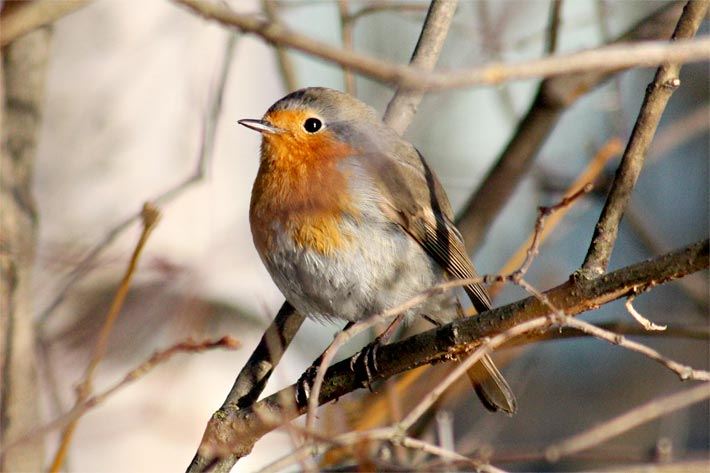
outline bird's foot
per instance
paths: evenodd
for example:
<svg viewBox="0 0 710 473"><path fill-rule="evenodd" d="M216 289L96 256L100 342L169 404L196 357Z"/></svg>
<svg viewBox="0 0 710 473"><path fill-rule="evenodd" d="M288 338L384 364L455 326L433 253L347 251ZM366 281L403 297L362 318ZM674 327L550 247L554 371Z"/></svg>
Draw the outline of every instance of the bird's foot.
<svg viewBox="0 0 710 473"><path fill-rule="evenodd" d="M368 388L371 391L373 391L372 386L373 381L379 369L377 362L377 352L382 343L380 336L374 341L363 348L353 359L351 363L351 369L355 374L357 379L363 380L362 381L363 386Z"/></svg>
<svg viewBox="0 0 710 473"><path fill-rule="evenodd" d="M307 405L311 390L316 378L320 364L320 358L305 370L296 383L296 399L297 405L302 406Z"/></svg>

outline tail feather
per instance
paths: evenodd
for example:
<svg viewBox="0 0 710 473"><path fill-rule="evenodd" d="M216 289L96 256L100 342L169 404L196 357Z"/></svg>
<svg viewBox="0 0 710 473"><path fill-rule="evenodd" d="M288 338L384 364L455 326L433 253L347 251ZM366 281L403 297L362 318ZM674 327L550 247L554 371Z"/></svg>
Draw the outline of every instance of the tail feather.
<svg viewBox="0 0 710 473"><path fill-rule="evenodd" d="M477 363L469 369L467 373L480 400L487 409L493 412L502 411L511 415L516 413L517 409L517 402L512 390L503 376L497 368L490 357L486 355Z"/></svg>

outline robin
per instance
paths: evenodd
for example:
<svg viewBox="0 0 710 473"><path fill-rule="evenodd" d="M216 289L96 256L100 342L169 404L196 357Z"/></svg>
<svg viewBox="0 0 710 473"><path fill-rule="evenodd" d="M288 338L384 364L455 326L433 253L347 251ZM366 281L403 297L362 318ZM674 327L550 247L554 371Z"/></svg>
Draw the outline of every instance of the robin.
<svg viewBox="0 0 710 473"><path fill-rule="evenodd" d="M400 305L423 291L448 280L476 278L477 274L465 250L462 237L453 222L453 211L442 186L417 149L379 119L374 109L349 95L332 89L313 87L295 91L273 104L261 119L242 119L239 124L262 133L260 165L251 195L250 222L254 244L271 277L291 305L302 314L315 319L344 319L351 323ZM468 372L477 393L486 408L513 414L516 410L516 401L509 386L490 358L486 357ZM436 296L403 314L406 318L422 316L434 324L442 325L465 315L455 295L448 293ZM482 284L469 284L464 289L478 313L491 309L489 296Z"/></svg>

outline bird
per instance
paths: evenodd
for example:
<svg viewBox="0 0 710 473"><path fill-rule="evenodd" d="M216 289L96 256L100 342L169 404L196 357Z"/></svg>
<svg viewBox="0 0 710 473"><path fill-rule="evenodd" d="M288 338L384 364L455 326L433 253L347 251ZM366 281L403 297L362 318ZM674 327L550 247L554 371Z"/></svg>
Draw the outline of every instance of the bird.
<svg viewBox="0 0 710 473"><path fill-rule="evenodd" d="M453 220L453 210L442 185L419 151L380 119L374 108L346 93L323 87L308 87L290 93L273 104L260 119L240 119L238 123L261 134L260 160L251 195L249 218L254 245L271 278L290 304L300 313L312 319L358 321L399 305L437 284L457 279L473 279L479 277L464 248L464 241ZM468 372L482 404L489 410L514 414L518 403L510 387L490 358L486 356ZM420 316L437 325L445 324L466 315L456 294L446 293L434 296L403 314L407 320ZM473 283L463 287L477 313L491 309L491 301L483 284Z"/></svg>

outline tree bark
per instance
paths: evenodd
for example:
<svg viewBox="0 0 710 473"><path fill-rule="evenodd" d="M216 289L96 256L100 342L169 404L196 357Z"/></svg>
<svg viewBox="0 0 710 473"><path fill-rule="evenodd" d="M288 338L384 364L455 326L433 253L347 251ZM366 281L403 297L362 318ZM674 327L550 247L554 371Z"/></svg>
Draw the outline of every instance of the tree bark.
<svg viewBox="0 0 710 473"><path fill-rule="evenodd" d="M0 81L0 128L2 132L2 148L0 155L0 448L40 422L38 381L34 348L34 323L32 301L31 276L35 249L37 217L31 191L33 164L37 146L37 138L41 117L41 109L51 32L48 28L41 28L20 38L1 50L2 55ZM31 441L9 451L0 460L0 471L41 471L43 464L43 445L41 435Z"/></svg>

